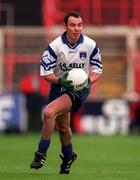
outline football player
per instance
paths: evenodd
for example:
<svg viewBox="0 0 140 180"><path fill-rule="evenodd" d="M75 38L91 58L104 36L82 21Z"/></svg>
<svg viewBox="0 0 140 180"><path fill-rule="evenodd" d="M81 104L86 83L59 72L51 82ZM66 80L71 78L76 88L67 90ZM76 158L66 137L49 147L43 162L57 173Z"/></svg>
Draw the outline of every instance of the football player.
<svg viewBox="0 0 140 180"><path fill-rule="evenodd" d="M51 83L49 98L49 103L44 109L43 114L44 116L41 137L39 141L37 151L35 152L35 156L31 164L31 168L37 169L42 167L47 157L47 152L50 145L51 140L51 136L54 130L55 124L56 122L58 129L61 146L62 155L60 156L62 160L62 164L60 166L60 174L69 174L72 163L76 160L77 156L73 149L72 140L72 132L70 126L70 120L71 112L76 112L81 107L83 103L86 99L90 91L91 84L98 80L102 72L102 64L100 52L99 48L94 40L88 37L82 33L83 25L82 17L78 13L74 12L68 12L64 18L64 28L65 30L62 35L58 37L52 42L49 45L44 52L40 64L40 75L47 81ZM68 72L73 68L81 68L88 74L89 78L89 83L82 91L78 92L74 92L72 82L66 79Z"/></svg>

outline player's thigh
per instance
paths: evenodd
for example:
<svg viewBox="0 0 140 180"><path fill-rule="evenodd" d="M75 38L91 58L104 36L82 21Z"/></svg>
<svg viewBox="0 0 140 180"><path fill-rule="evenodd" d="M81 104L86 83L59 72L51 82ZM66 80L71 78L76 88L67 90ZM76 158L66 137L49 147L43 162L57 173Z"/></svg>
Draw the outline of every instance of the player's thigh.
<svg viewBox="0 0 140 180"><path fill-rule="evenodd" d="M71 98L68 96L70 95L64 94L63 95L59 97L47 105L44 110L48 111L53 114L57 117L58 115L63 114L67 112L70 112L71 111L72 103Z"/></svg>

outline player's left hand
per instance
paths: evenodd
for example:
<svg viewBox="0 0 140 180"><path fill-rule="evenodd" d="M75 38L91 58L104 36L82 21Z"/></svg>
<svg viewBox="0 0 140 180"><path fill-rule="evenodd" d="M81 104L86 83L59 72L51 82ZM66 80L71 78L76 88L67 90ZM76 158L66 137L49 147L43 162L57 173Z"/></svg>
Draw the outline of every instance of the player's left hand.
<svg viewBox="0 0 140 180"><path fill-rule="evenodd" d="M67 79L68 73L65 73L63 76L58 79L58 83L60 84L66 89L70 91L73 91L74 87L72 84L72 81L68 80Z"/></svg>

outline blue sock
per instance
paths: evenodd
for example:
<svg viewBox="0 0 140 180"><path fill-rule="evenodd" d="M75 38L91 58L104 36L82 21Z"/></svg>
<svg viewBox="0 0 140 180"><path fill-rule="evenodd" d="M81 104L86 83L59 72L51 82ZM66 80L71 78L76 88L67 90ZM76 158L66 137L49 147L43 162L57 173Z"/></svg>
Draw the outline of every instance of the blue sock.
<svg viewBox="0 0 140 180"><path fill-rule="evenodd" d="M66 146L62 146L62 152L64 156L64 159L69 160L70 160L73 152L72 148L72 144L70 144Z"/></svg>
<svg viewBox="0 0 140 180"><path fill-rule="evenodd" d="M39 143L38 146L38 152L43 153L45 156L46 154L50 144L50 140L46 140L42 138L41 138Z"/></svg>

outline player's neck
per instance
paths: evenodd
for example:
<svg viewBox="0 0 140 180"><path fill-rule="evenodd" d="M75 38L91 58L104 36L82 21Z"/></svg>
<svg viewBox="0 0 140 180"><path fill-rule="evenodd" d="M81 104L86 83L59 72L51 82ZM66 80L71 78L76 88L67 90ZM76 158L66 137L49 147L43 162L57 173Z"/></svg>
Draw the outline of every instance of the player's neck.
<svg viewBox="0 0 140 180"><path fill-rule="evenodd" d="M78 41L78 39L71 39L66 33L66 36L68 43L72 44L70 45L75 45Z"/></svg>

